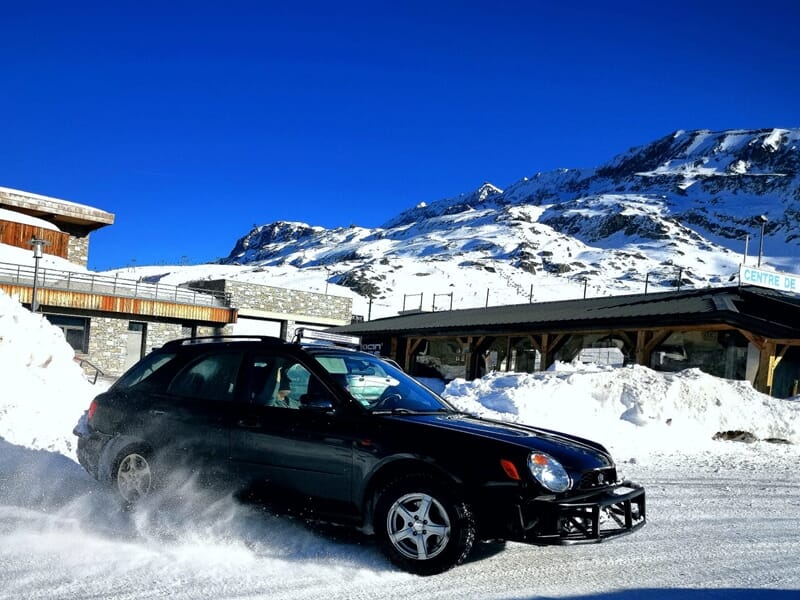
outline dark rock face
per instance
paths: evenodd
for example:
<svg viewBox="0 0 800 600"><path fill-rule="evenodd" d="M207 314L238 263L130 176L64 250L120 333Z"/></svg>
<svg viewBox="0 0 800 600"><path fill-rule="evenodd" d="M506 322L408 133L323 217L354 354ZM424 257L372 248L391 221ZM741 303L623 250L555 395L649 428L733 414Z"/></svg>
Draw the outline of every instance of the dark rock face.
<svg viewBox="0 0 800 600"><path fill-rule="evenodd" d="M310 238L319 230L304 224L279 221L265 226L256 227L243 237L239 239L228 257L221 262L230 263L236 262L243 263L268 260L276 255L268 249L275 245L284 245Z"/></svg>
<svg viewBox="0 0 800 600"><path fill-rule="evenodd" d="M369 275L364 270L351 270L340 276L334 283L351 289L359 295L367 297L377 297L381 292L381 288L369 279Z"/></svg>

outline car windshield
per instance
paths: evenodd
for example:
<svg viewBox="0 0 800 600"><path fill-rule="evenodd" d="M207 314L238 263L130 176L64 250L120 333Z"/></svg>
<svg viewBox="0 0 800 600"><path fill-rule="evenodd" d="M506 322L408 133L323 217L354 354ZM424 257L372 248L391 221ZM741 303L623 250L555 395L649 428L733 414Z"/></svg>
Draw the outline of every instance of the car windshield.
<svg viewBox="0 0 800 600"><path fill-rule="evenodd" d="M316 360L357 400L372 412L390 412L394 413L413 412L450 412L455 410L430 390L390 363L368 354L356 353L350 355L339 352L327 353L315 353Z"/></svg>

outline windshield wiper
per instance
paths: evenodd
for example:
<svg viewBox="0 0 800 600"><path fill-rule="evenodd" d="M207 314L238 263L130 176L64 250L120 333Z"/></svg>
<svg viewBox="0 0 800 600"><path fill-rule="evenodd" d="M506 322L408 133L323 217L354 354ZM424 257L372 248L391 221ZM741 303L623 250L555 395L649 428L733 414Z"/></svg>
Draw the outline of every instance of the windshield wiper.
<svg viewBox="0 0 800 600"><path fill-rule="evenodd" d="M389 414L393 415L398 414L428 414L451 413L450 409L443 408L429 409L412 409L400 407L390 409L371 410L372 414Z"/></svg>
<svg viewBox="0 0 800 600"><path fill-rule="evenodd" d="M388 414L415 414L418 412L410 409L404 408L393 408L391 409L380 409L371 411L372 414L381 414L379 415Z"/></svg>

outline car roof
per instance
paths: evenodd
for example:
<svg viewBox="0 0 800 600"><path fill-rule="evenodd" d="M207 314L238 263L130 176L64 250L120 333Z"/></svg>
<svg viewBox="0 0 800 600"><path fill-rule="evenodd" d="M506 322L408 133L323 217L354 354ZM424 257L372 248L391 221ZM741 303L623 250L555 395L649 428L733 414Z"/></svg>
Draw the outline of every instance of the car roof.
<svg viewBox="0 0 800 600"><path fill-rule="evenodd" d="M223 336L212 336L189 338L183 338L169 341L160 348L166 351L176 351L180 349L184 351L200 351L215 347L253 346L257 348L264 346L300 349L310 354L324 353L328 354L333 353L352 356L374 356L370 354L348 347L344 347L330 342L318 341L305 343L289 342L279 338L270 336L246 335L227 335Z"/></svg>
<svg viewBox="0 0 800 600"><path fill-rule="evenodd" d="M161 348L175 350L179 348L206 348L212 346L224 346L246 344L255 344L259 345L264 344L280 346L286 346L291 345L279 338L268 336L238 335L227 335L223 336L211 336L187 338L182 338L168 341Z"/></svg>

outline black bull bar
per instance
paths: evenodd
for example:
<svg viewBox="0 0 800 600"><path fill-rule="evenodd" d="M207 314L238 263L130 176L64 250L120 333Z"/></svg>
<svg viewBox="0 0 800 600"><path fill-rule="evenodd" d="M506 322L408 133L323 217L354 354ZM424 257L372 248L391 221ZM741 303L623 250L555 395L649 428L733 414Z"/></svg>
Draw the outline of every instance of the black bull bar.
<svg viewBox="0 0 800 600"><path fill-rule="evenodd" d="M520 506L520 521L523 533L522 537L525 542L542 545L559 545L603 542L607 539L632 533L646 524L645 491L643 487L629 482L624 482L617 487L587 496L559 500L549 499L536 499L524 506Z"/></svg>

